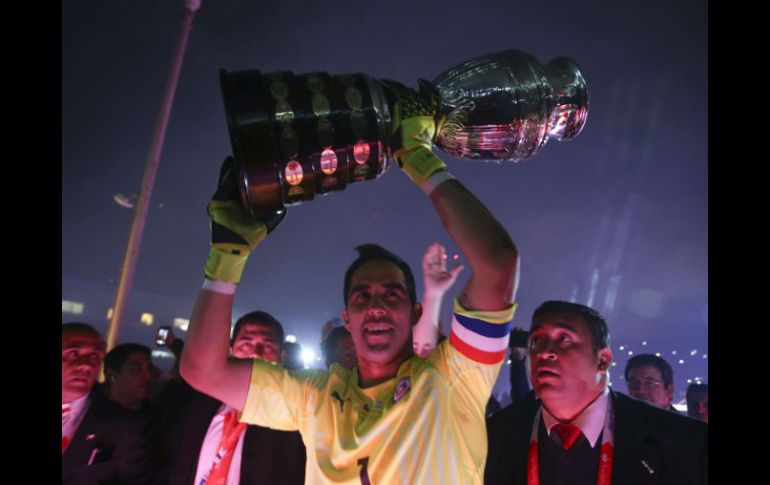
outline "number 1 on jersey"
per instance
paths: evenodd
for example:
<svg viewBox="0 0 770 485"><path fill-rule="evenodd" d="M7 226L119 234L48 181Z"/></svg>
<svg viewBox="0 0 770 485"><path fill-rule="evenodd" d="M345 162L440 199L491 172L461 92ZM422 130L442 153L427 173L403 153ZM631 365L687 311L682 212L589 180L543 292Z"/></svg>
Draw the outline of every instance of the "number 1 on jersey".
<svg viewBox="0 0 770 485"><path fill-rule="evenodd" d="M367 466L369 457L360 458L357 463L361 466L361 470L360 474L361 484L364 485L371 485L370 480L368 476Z"/></svg>

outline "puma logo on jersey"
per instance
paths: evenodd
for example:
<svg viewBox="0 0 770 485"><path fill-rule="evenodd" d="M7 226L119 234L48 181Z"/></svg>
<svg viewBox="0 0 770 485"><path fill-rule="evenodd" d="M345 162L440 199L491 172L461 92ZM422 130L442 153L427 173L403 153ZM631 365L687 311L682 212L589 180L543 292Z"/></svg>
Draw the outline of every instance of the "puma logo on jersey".
<svg viewBox="0 0 770 485"><path fill-rule="evenodd" d="M344 411L344 406L345 400L343 400L337 391L333 391L330 395L334 398L338 400L340 405L340 412L343 413Z"/></svg>

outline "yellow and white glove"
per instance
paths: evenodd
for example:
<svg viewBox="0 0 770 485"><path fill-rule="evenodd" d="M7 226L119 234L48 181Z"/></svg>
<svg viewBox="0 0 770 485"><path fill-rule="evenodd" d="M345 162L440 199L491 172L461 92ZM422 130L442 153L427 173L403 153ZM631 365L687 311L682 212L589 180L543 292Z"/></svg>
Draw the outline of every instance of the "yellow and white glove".
<svg viewBox="0 0 770 485"><path fill-rule="evenodd" d="M280 224L286 215L285 208L278 212L252 218L242 210L236 183L236 175L232 157L228 156L221 166L217 189L208 205L208 213L210 217L211 247L205 269L205 274L208 279L236 284L240 281L241 275L250 253L266 236Z"/></svg>
<svg viewBox="0 0 770 485"><path fill-rule="evenodd" d="M416 185L424 189L425 183L431 175L441 170L446 170L446 165L431 149L432 143L437 131L435 118L438 114L438 98L429 94L428 84L421 80L422 95L394 81L379 80L394 100L392 117L393 121L391 137L391 145L396 159L402 169Z"/></svg>

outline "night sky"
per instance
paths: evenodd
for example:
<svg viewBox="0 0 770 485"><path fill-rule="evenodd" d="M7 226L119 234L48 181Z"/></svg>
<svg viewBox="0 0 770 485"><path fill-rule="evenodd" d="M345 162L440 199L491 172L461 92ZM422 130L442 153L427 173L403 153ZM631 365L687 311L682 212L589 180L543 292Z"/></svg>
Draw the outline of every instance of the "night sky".
<svg viewBox="0 0 770 485"><path fill-rule="evenodd" d="M545 62L566 55L578 63L589 85L589 118L580 136L568 142L550 144L524 162L497 164L459 160L441 153L450 170L501 220L520 250L522 265L515 324L527 328L533 308L548 299L572 300L593 306L607 315L617 367L612 369L613 386L626 393L620 377L629 352L660 352L674 367L679 401L690 377L708 378L708 354L707 1L682 0L532 1L392 1L204 0L195 18L170 119L134 281L134 290L192 302L202 283L209 238L206 204L214 190L220 163L231 151L218 79L218 69L366 74L396 80L413 87L470 58L507 49L519 49ZM116 286L133 212L113 202L113 195L137 193L180 25L182 0L81 0L62 2L62 299L71 298L70 280ZM354 246L375 241L402 256L415 269L421 293L420 262L425 248L435 240L447 246L450 256L457 252L428 200L397 168L381 177L289 209L286 221L252 254L237 293L235 316L257 308L271 312L305 343L316 345L322 323L341 312L343 271L355 257ZM149 343L146 326L125 320L119 340ZM450 319L448 297L443 315L445 333ZM455 287L459 290L468 276L466 269ZM106 331L106 320L89 322Z"/></svg>

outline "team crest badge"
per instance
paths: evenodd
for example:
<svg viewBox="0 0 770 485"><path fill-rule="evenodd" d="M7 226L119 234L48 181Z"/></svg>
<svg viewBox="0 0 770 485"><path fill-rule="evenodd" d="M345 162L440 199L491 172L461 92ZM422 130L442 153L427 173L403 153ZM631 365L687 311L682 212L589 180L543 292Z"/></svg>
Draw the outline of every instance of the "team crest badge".
<svg viewBox="0 0 770 485"><path fill-rule="evenodd" d="M411 385L411 378L407 376L400 381L396 387L394 392L392 401L394 404L397 402L409 392Z"/></svg>

